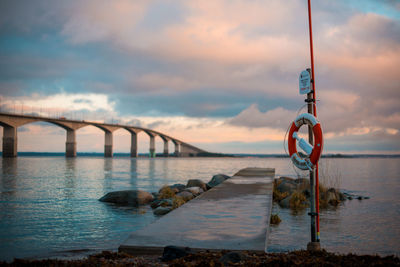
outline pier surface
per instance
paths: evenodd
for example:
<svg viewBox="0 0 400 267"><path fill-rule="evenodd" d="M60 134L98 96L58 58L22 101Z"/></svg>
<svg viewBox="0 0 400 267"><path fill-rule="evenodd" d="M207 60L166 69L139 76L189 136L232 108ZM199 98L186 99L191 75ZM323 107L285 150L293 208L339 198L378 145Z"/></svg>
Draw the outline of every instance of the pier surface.
<svg viewBox="0 0 400 267"><path fill-rule="evenodd" d="M247 168L241 170L232 177L219 185L207 191L189 202L165 215L145 228L132 233L126 241L120 246L119 250L133 255L144 254L161 254L165 246L170 245L188 247L194 250L239 250L266 251L269 223L272 205L272 198L273 180L275 173L275 169L267 168Z"/></svg>

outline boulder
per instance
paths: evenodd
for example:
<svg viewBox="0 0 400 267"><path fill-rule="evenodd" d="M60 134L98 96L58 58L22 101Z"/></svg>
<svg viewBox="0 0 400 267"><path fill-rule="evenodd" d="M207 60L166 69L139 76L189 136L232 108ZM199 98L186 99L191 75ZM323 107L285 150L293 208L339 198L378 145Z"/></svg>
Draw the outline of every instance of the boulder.
<svg viewBox="0 0 400 267"><path fill-rule="evenodd" d="M151 208L154 209L158 207L158 205L159 207L162 200L158 199L155 200L150 203Z"/></svg>
<svg viewBox="0 0 400 267"><path fill-rule="evenodd" d="M212 188L218 185L226 180L230 178L231 177L223 174L216 174L218 175L214 175L212 178L206 185L208 189Z"/></svg>
<svg viewBox="0 0 400 267"><path fill-rule="evenodd" d="M188 192L189 192L196 196L199 195L204 192L203 189L202 189L199 187L189 187L184 190Z"/></svg>
<svg viewBox="0 0 400 267"><path fill-rule="evenodd" d="M199 187L205 191L207 190L206 185L204 182L198 179L191 179L189 180L188 181L186 186L187 188L190 187Z"/></svg>
<svg viewBox="0 0 400 267"><path fill-rule="evenodd" d="M161 200L160 201L159 206L164 207L171 206L171 208L173 204L173 200L171 199L163 199Z"/></svg>
<svg viewBox="0 0 400 267"><path fill-rule="evenodd" d="M338 192L340 201L345 201L347 199L345 195L341 192Z"/></svg>
<svg viewBox="0 0 400 267"><path fill-rule="evenodd" d="M177 193L181 192L187 187L183 184L174 184L170 186L168 186L172 189Z"/></svg>
<svg viewBox="0 0 400 267"><path fill-rule="evenodd" d="M174 197L177 191L176 189L172 189L171 187L167 186L163 186L159 191L158 198L161 199L171 198Z"/></svg>
<svg viewBox="0 0 400 267"><path fill-rule="evenodd" d="M277 181L279 182L283 181L288 182L295 182L295 179L290 177L281 176Z"/></svg>
<svg viewBox="0 0 400 267"><path fill-rule="evenodd" d="M309 188L305 189L301 192L305 195L306 198L310 198L311 196L311 194Z"/></svg>
<svg viewBox="0 0 400 267"><path fill-rule="evenodd" d="M337 192L334 188L331 188L327 190L326 195L326 201L330 204L334 206L337 206L339 204L340 200L339 194Z"/></svg>
<svg viewBox="0 0 400 267"><path fill-rule="evenodd" d="M164 249L163 254L161 260L164 261L171 261L185 256L191 253L191 249L188 247L167 246L166 246Z"/></svg>
<svg viewBox="0 0 400 267"><path fill-rule="evenodd" d="M290 208L290 201L291 197L290 195L280 201L279 203L280 207L285 208Z"/></svg>
<svg viewBox="0 0 400 267"><path fill-rule="evenodd" d="M141 190L123 190L125 191L120 191L110 192L105 195L99 199L99 201L120 204L136 206L147 204L154 200L154 198L152 194Z"/></svg>
<svg viewBox="0 0 400 267"><path fill-rule="evenodd" d="M168 213L172 210L172 207L162 207L161 206L157 207L157 208L153 210L154 215L164 215Z"/></svg>
<svg viewBox="0 0 400 267"><path fill-rule="evenodd" d="M176 195L176 196L181 197L186 201L188 201L194 198L194 196L191 192L187 191L183 191L177 194Z"/></svg>
<svg viewBox="0 0 400 267"><path fill-rule="evenodd" d="M276 188L279 192L283 193L285 192L289 193L289 195L294 192L297 188L297 184L296 183L292 181L283 180L279 183L279 181L278 180L278 184Z"/></svg>
<svg viewBox="0 0 400 267"><path fill-rule="evenodd" d="M309 185L310 183L309 184L309 179L305 178L298 178L294 180L295 183L300 184L304 184Z"/></svg>
<svg viewBox="0 0 400 267"><path fill-rule="evenodd" d="M309 189L310 187L310 180L305 178L299 178L295 180L295 182L297 185L297 190L302 190Z"/></svg>
<svg viewBox="0 0 400 267"><path fill-rule="evenodd" d="M232 251L225 254L218 260L225 266L229 265L233 263L233 264L238 263L246 258L245 257L243 254L236 252Z"/></svg>

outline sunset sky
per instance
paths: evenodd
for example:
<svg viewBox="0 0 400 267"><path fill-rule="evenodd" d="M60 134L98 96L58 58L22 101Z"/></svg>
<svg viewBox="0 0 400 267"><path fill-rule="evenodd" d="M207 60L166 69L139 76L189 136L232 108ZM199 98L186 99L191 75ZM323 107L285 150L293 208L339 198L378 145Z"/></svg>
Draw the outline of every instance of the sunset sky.
<svg viewBox="0 0 400 267"><path fill-rule="evenodd" d="M68 118L123 123L152 128L212 152L241 153L284 153L283 140L287 128L304 104L304 96L299 95L298 80L300 72L310 66L307 12L307 0L215 0L211 1L163 0L110 1L106 0L80 1L0 1L0 103L2 112L33 113L48 116L64 116ZM400 1L394 0L312 0L318 117L323 127L325 142L324 153L400 153ZM34 123L18 128L18 151L65 151L65 130L47 123ZM86 127L77 131L78 152L91 151L102 152L104 144L103 131L93 127ZM128 152L130 141L129 132L119 129L114 135L114 152ZM142 133L139 137L139 152L148 151L148 137ZM160 138L157 142L157 153L162 151Z"/></svg>

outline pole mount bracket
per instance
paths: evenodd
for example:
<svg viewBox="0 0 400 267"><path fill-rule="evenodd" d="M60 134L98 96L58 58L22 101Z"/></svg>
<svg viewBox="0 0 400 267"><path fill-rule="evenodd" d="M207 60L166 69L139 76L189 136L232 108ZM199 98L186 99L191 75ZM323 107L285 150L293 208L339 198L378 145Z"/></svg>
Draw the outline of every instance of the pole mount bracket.
<svg viewBox="0 0 400 267"><path fill-rule="evenodd" d="M319 214L320 213L313 212L309 212L308 215L311 216L318 216Z"/></svg>

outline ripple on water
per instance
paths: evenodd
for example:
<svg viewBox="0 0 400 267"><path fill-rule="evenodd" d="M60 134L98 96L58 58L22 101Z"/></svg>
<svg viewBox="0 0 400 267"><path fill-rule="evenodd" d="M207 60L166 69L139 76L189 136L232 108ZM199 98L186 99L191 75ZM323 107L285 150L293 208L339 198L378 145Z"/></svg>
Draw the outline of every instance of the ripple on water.
<svg viewBox="0 0 400 267"><path fill-rule="evenodd" d="M14 257L30 257L40 255L54 255L63 251L84 249L91 250L114 249L132 232L156 220L150 207L135 208L114 206L97 200L109 191L131 189L139 189L151 192L156 191L165 184L181 183L186 184L188 179L200 179L206 182L215 174L221 173L232 175L242 168L251 167L275 167L277 176L295 175L289 160L280 158L189 158L145 159L115 158L111 159L83 157L68 159L61 157L21 157L14 159L0 159L0 259L10 260ZM400 220L400 159L328 159L342 174L340 187L372 197L371 199L346 201L343 206L333 210L321 211L321 236L322 246L332 251L364 253L399 254ZM279 226L271 226L268 244L270 251L281 251L305 248L310 236L310 219L306 211L294 215L274 204L272 213L278 213L282 220ZM231 215L221 212L220 219Z"/></svg>

